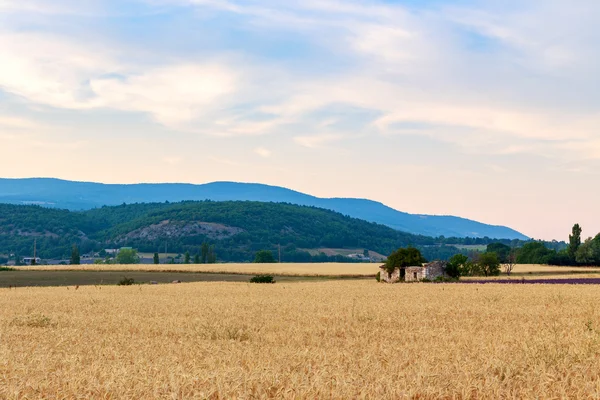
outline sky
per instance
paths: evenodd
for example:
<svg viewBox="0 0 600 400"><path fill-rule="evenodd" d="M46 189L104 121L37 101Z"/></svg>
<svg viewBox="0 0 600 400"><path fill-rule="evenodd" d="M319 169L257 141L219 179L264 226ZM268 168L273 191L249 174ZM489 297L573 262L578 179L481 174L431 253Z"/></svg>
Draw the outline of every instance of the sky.
<svg viewBox="0 0 600 400"><path fill-rule="evenodd" d="M567 240L573 223L581 223L586 237L600 232L600 46L600 3L596 0L197 0L0 0L0 177L48 177L109 183L241 181L282 186L321 197L354 197L374 199L404 212L461 216L487 223L510 226L533 238Z"/></svg>

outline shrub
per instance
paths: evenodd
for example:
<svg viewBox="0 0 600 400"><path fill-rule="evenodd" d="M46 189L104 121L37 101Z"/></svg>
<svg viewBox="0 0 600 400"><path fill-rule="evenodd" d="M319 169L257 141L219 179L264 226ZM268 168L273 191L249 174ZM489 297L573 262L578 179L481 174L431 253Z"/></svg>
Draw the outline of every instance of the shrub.
<svg viewBox="0 0 600 400"><path fill-rule="evenodd" d="M250 279L250 283L275 283L275 281L272 275L258 275L256 276L255 276Z"/></svg>
<svg viewBox="0 0 600 400"><path fill-rule="evenodd" d="M124 278L120 280L118 284L120 286L126 286L133 285L135 282L133 278L122 277Z"/></svg>
<svg viewBox="0 0 600 400"><path fill-rule="evenodd" d="M0 266L0 271L15 271L15 269L10 267L2 266Z"/></svg>
<svg viewBox="0 0 600 400"><path fill-rule="evenodd" d="M381 272L379 272L376 274L376 278L377 282L380 282L381 280Z"/></svg>

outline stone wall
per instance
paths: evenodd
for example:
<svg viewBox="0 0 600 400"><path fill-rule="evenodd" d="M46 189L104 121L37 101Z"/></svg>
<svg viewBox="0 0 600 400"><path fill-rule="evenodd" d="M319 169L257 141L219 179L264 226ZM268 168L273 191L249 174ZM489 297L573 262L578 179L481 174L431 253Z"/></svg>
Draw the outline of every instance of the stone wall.
<svg viewBox="0 0 600 400"><path fill-rule="evenodd" d="M425 267L413 266L415 267L409 267L405 268L406 272L405 277L405 281L407 282L411 282L420 281L425 278L426 274L426 271Z"/></svg>
<svg viewBox="0 0 600 400"><path fill-rule="evenodd" d="M400 270L401 269L397 268L391 273L393 274L389 274L385 268L386 267L380 267L380 282L393 283L399 282L400 280Z"/></svg>
<svg viewBox="0 0 600 400"><path fill-rule="evenodd" d="M442 261L435 261L425 265L425 268L426 272L424 277L425 277L430 280L433 280L441 276L445 276L445 268L447 263Z"/></svg>

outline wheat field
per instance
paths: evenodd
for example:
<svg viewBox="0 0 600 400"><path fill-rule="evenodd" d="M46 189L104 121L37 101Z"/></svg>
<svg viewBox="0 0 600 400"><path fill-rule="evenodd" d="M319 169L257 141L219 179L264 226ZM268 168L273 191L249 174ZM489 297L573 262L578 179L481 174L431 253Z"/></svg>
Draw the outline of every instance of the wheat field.
<svg viewBox="0 0 600 400"><path fill-rule="evenodd" d="M137 399L146 398L197 399L326 398L341 399L466 398L599 398L600 390L600 291L594 286L533 285L379 284L370 280L328 281L259 285L244 283L201 283L120 287L116 286L0 289L0 362L0 398L76 398Z"/></svg>
<svg viewBox="0 0 600 400"><path fill-rule="evenodd" d="M273 264L232 263L228 264L162 264L158 265L148 264L121 265L111 264L65 265L44 265L15 267L19 270L56 271L128 271L165 272L194 272L240 274L270 274L282 276L326 276L347 277L374 276L379 270L380 263L277 263ZM537 274L547 274L562 275L586 273L600 273L600 267L565 267L542 265L516 265L511 275L518 276ZM506 277L506 273L501 275Z"/></svg>

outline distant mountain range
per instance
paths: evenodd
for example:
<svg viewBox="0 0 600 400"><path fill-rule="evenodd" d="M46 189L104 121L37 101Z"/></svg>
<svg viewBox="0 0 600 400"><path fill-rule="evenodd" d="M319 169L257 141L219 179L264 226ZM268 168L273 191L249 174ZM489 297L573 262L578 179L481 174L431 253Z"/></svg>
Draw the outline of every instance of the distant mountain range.
<svg viewBox="0 0 600 400"><path fill-rule="evenodd" d="M274 202L310 206L331 210L356 218L385 225L400 231L426 236L465 237L483 237L527 240L528 237L508 227L490 225L454 216L439 216L411 214L395 210L381 203L365 199L343 198L320 198L281 187L250 183L218 182L198 185L175 183L151 184L134 184L126 185L68 181L49 178L30 178L28 179L0 179L0 203L21 204L36 204L49 207L73 210L86 210L109 205L129 204L133 203L176 202L187 200L240 201Z"/></svg>

